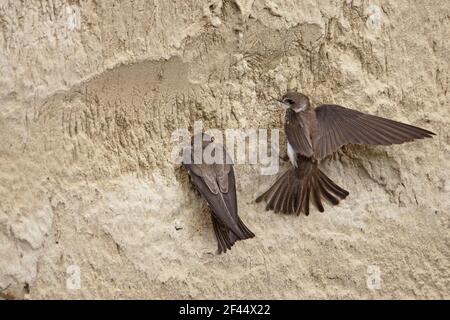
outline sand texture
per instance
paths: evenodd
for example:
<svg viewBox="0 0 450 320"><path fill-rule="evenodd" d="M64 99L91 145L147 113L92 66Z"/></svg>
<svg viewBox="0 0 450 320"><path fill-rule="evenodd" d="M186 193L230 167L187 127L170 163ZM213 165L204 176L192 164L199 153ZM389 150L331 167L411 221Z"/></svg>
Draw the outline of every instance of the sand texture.
<svg viewBox="0 0 450 320"><path fill-rule="evenodd" d="M450 1L374 1L258 0L211 1L189 0L81 1L58 0L30 1L0 0L0 294L1 298L197 298L294 298L411 298L415 299L450 298ZM309 216L283 216L264 211L264 205L253 201L276 177L260 175L260 165L236 165L238 203L241 217L256 235L255 239L239 242L226 254L219 256L207 207L190 184L186 174L170 161L172 131L178 128L192 129L195 120L203 120L205 128L282 128L283 112L275 107L272 98L292 88L311 96L313 104L333 103L427 128L437 134L434 138L391 147L349 147L323 163L323 170L351 194L339 205L320 213L314 209ZM381 280L373 286L374 273ZM285 139L281 130L280 139L283 147ZM80 284L73 280L79 274Z"/></svg>

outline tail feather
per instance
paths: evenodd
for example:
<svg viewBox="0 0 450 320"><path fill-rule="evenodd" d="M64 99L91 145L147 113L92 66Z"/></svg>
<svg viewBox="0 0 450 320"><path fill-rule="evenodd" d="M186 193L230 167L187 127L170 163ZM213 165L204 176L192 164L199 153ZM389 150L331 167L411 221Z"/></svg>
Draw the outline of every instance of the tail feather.
<svg viewBox="0 0 450 320"><path fill-rule="evenodd" d="M308 216L310 212L310 201L320 212L324 212L323 199L332 205L338 205L339 201L347 197L349 192L337 185L320 170L317 168L317 164L310 161L303 166L301 162L299 168L292 168L282 174L280 178L265 192L256 199L256 203L264 200L267 202L266 209L287 214L298 214L303 213Z"/></svg>
<svg viewBox="0 0 450 320"><path fill-rule="evenodd" d="M309 186L305 186L302 191L303 191L301 197L305 215L308 216L310 212L309 208L310 196L310 190ZM298 215L301 213L299 212L296 214Z"/></svg>
<svg viewBox="0 0 450 320"><path fill-rule="evenodd" d="M230 249L234 243L228 236L225 230L225 227L218 222L217 219L212 216L212 220L214 232L218 243L218 252L220 253L225 252Z"/></svg>
<svg viewBox="0 0 450 320"><path fill-rule="evenodd" d="M311 176L311 189L313 197L313 201L317 209L321 212L325 211L323 205L321 201L320 182L319 184L318 181L317 176L313 176L312 178Z"/></svg>
<svg viewBox="0 0 450 320"><path fill-rule="evenodd" d="M346 198L349 194L350 193L346 190L340 187L336 184L321 171L319 169L319 172L322 183L326 185L330 191L334 193L342 199Z"/></svg>
<svg viewBox="0 0 450 320"><path fill-rule="evenodd" d="M271 194L269 199L271 200L267 202L266 210L274 210L277 204L277 200L280 193L280 189L283 185L282 183L278 183L280 184L276 185Z"/></svg>
<svg viewBox="0 0 450 320"><path fill-rule="evenodd" d="M278 195L276 198L275 213L282 212L284 203L284 198L286 197L288 190L288 185L286 184L282 184L278 193Z"/></svg>
<svg viewBox="0 0 450 320"><path fill-rule="evenodd" d="M326 189L325 188L323 184L324 183L319 183L320 191L321 193L327 201L333 205L335 205L339 204L339 200Z"/></svg>
<svg viewBox="0 0 450 320"><path fill-rule="evenodd" d="M288 171L287 171L278 179L277 180L268 190L256 198L256 200L255 200L257 203L262 201L263 200L267 200L265 199L269 196L274 196L272 195L276 194L275 189L282 185L283 179L288 173Z"/></svg>
<svg viewBox="0 0 450 320"><path fill-rule="evenodd" d="M228 232L230 240L231 240L233 244L237 241L239 240L243 240L255 237L254 233L245 225L239 217L238 218L238 226L243 234L244 235L243 237L239 237L233 232L231 230Z"/></svg>
<svg viewBox="0 0 450 320"><path fill-rule="evenodd" d="M252 238L255 236L242 221L238 216L237 225L241 234L242 235L237 235L233 231L222 224L212 214L212 219L214 232L218 243L218 253L225 253L228 249L229 251L236 241L241 240Z"/></svg>

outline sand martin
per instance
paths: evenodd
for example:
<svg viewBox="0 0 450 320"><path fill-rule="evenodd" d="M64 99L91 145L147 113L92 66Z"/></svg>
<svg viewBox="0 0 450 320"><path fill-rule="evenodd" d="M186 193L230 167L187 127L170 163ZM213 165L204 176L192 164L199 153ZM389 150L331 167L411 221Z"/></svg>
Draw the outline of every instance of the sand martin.
<svg viewBox="0 0 450 320"><path fill-rule="evenodd" d="M218 252L221 253L232 247L237 240L243 240L254 237L254 235L239 218L238 213L234 169L231 161L224 147L219 144L215 144L209 136L205 134L198 134L196 138L192 137L190 147L184 151L183 167L187 170L191 181L205 199L211 210L212 223L218 243ZM196 148L201 152L200 163L195 163L195 156ZM208 154L212 154L212 158L222 160L211 163L211 159L204 159ZM203 151L208 148L207 153Z"/></svg>
<svg viewBox="0 0 450 320"><path fill-rule="evenodd" d="M263 200L267 202L266 210L271 210L288 214L304 212L307 216L309 212L309 204L311 200L320 212L324 211L322 198L334 205L338 204L340 200L345 198L349 193L335 183L322 172L318 167L321 160L337 151L341 147L348 144L373 145L386 145L399 144L417 139L433 137L434 133L411 125L364 113L337 105L326 104L313 108L308 97L303 94L295 92L288 92L278 100L286 109L284 128L287 140L287 155L293 166L287 171L264 193L257 198L257 203Z"/></svg>

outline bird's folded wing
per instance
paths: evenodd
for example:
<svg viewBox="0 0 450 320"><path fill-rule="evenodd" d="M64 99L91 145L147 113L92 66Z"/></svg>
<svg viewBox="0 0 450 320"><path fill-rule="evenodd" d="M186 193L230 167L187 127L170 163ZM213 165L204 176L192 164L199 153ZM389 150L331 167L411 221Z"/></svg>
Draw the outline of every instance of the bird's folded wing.
<svg viewBox="0 0 450 320"><path fill-rule="evenodd" d="M244 237L238 225L238 217L236 193L233 168L231 168L227 178L228 186L228 192L223 193L215 180L213 185L211 185L210 181L212 177L208 176L199 176L192 170L189 171L192 183L193 183L201 194L206 200L211 208L214 216L219 222L234 232L240 237Z"/></svg>
<svg viewBox="0 0 450 320"><path fill-rule="evenodd" d="M315 109L318 125L317 134L313 142L314 149L314 153L317 159L321 159L335 152L342 146L348 144L387 145L398 144L422 138L431 137L434 133L414 126L349 109L336 105L321 105Z"/></svg>
<svg viewBox="0 0 450 320"><path fill-rule="evenodd" d="M286 111L285 128L286 137L288 141L293 148L295 152L299 154L304 156L309 157L313 155L312 143L310 138L309 129L304 122L298 113L290 109Z"/></svg>

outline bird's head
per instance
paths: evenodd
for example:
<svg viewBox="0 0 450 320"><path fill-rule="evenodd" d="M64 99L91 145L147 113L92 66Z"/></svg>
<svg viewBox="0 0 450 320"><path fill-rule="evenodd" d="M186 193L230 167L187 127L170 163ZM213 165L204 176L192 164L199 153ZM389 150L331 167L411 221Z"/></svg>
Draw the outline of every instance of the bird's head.
<svg viewBox="0 0 450 320"><path fill-rule="evenodd" d="M305 111L309 109L310 105L309 98L305 95L301 93L300 93L292 91L288 92L280 98L276 99L277 101L281 103L283 107L292 109L293 111L298 112Z"/></svg>

